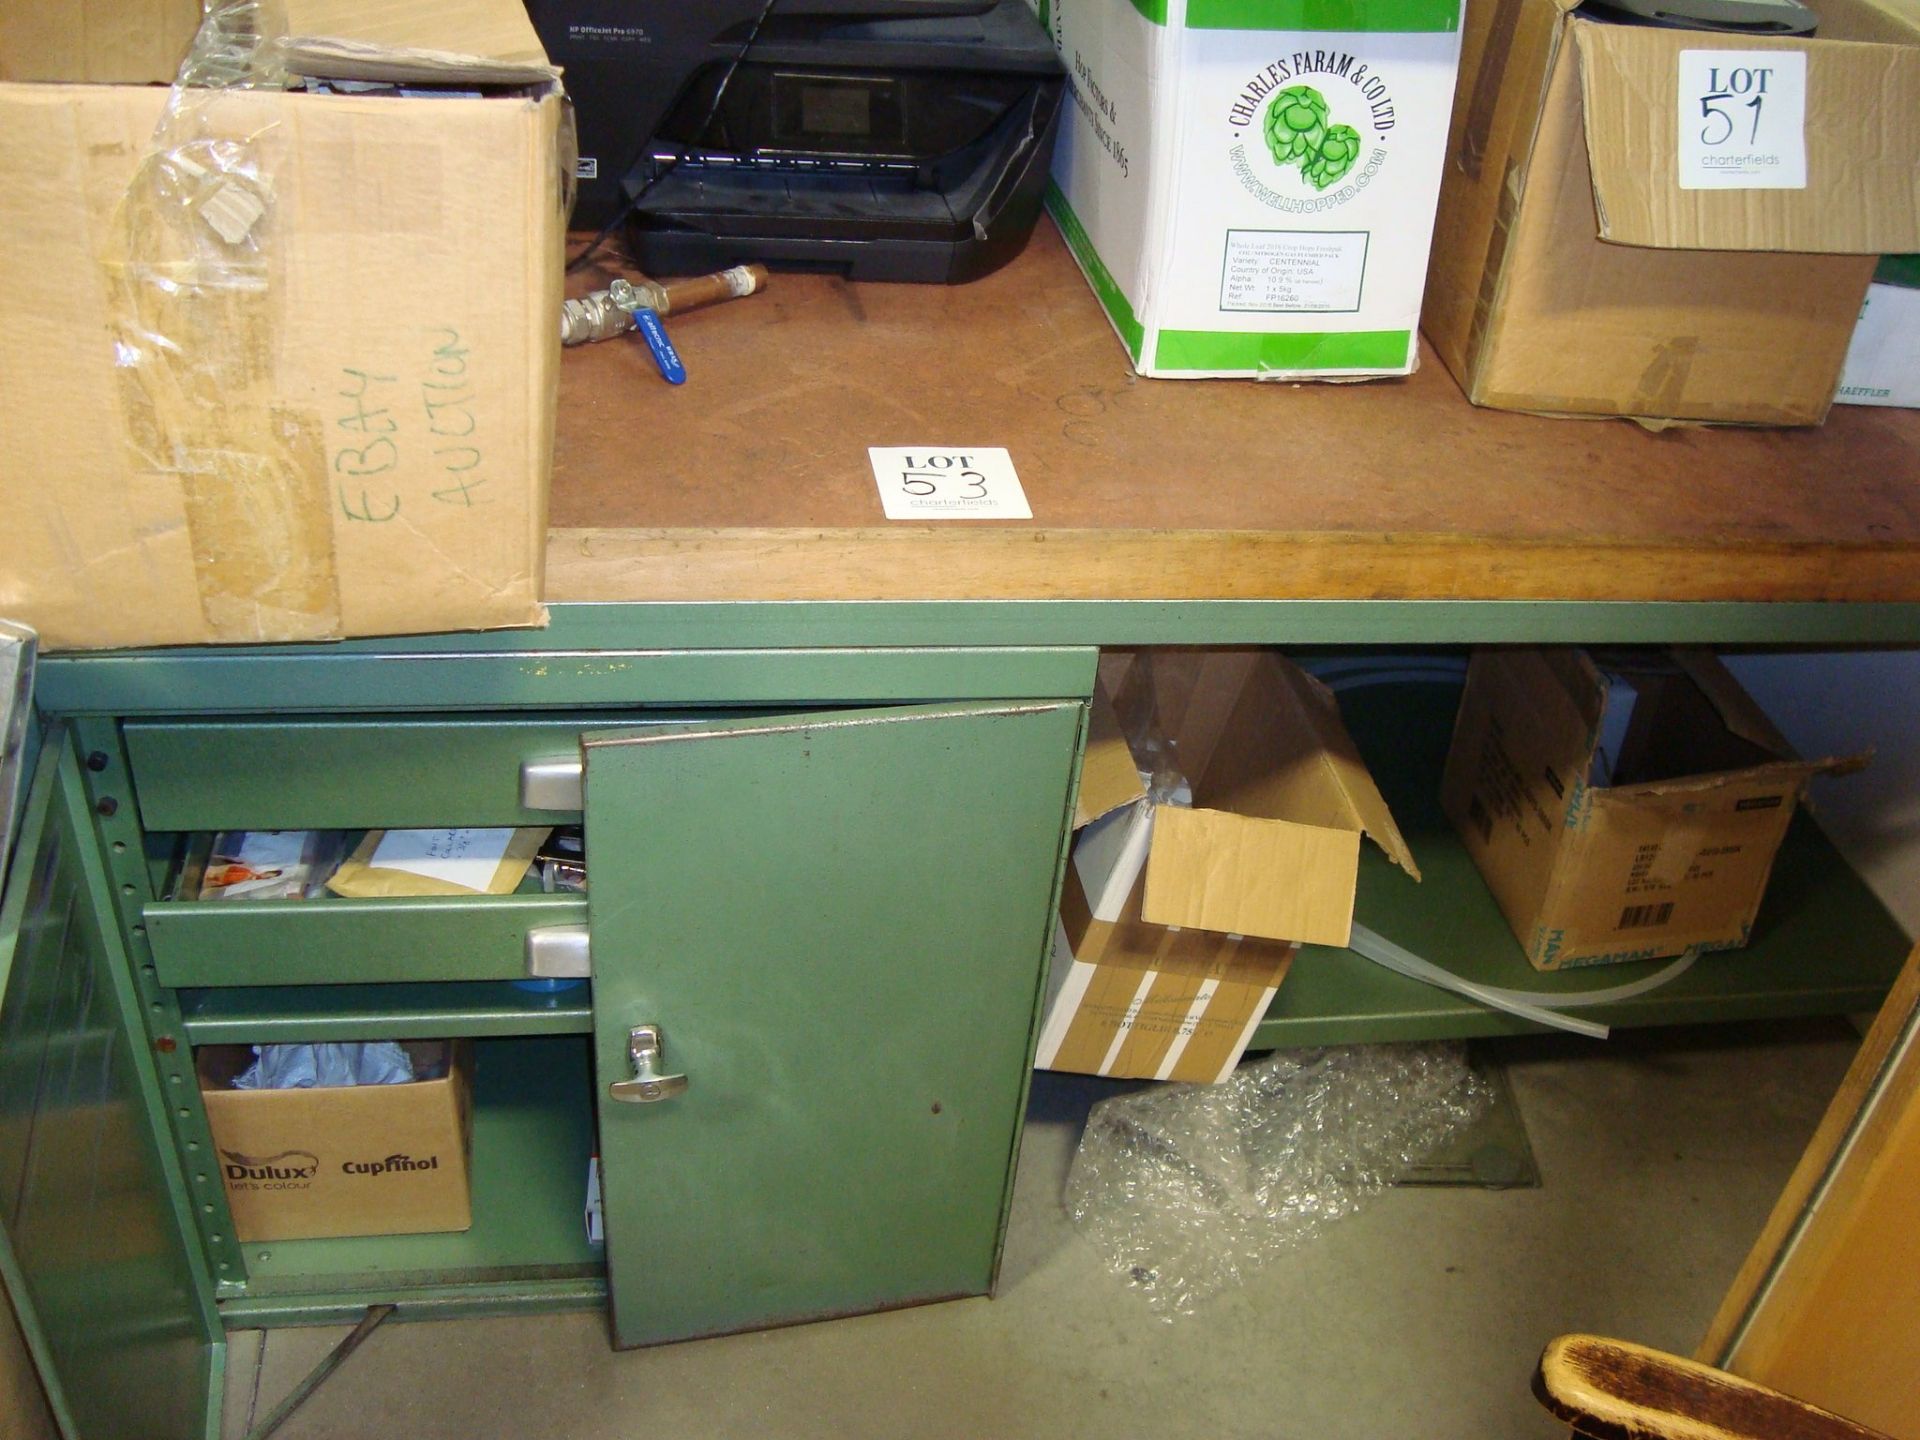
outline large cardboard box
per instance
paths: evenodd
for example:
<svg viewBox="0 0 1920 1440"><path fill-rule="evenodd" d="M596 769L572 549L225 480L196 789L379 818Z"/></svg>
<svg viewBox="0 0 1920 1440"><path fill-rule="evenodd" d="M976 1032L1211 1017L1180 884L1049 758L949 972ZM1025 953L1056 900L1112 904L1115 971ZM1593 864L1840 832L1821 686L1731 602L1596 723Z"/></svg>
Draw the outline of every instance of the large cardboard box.
<svg viewBox="0 0 1920 1440"><path fill-rule="evenodd" d="M1471 5L1429 281L1425 331L1474 403L1510 410L1776 424L1817 424L1827 412L1876 255L1920 248L1920 13L1867 0L1821 0L1819 39L1799 40L1596 23L1575 11L1576 0L1492 0Z"/></svg>
<svg viewBox="0 0 1920 1440"><path fill-rule="evenodd" d="M1413 859L1344 727L1331 692L1279 655L1266 651L1162 651L1104 664L1081 785L1082 815L1092 816L1075 841L1066 881L1038 1062L1042 1068L1140 1078L1217 1081L1230 1074L1290 966L1298 943L1345 945L1350 935L1361 835L1366 834L1417 880Z"/></svg>
<svg viewBox="0 0 1920 1440"><path fill-rule="evenodd" d="M48 649L181 642L294 640L539 623L551 455L570 128L558 83L517 0L382 4L369 0L220 0L197 42L192 0L89 0L81 7L0 5L0 274L0 504L8 534L0 558L0 611L34 624ZM226 38L216 49L253 88L168 87L188 54L194 79L209 77L212 40L256 12L273 39ZM278 88L287 75L406 83L411 93L307 93Z"/></svg>
<svg viewBox="0 0 1920 1440"><path fill-rule="evenodd" d="M1868 293L1852 337L1835 399L1837 403L1912 408L1920 408L1920 254L1883 259Z"/></svg>
<svg viewBox="0 0 1920 1440"><path fill-rule="evenodd" d="M410 1083L278 1090L234 1090L230 1084L253 1060L250 1046L210 1045L196 1051L196 1070L237 1236L244 1241L465 1230L472 1224L470 1203L472 1046L468 1041L407 1042L419 1079Z"/></svg>
<svg viewBox="0 0 1920 1440"><path fill-rule="evenodd" d="M1604 669L1580 649L1515 648L1480 650L1473 655L1443 778L1442 803L1533 965L1542 971L1738 947L1747 942L1779 846L1811 776L1859 768L1865 756L1802 760L1718 661L1704 650L1607 658Z"/></svg>
<svg viewBox="0 0 1920 1440"><path fill-rule="evenodd" d="M1205 0L1046 0L1040 6L1068 72L1073 102L1056 145L1048 204L1140 374L1165 377L1247 376L1295 380L1403 374L1414 369L1422 287L1459 50L1460 0L1411 0L1332 5Z"/></svg>

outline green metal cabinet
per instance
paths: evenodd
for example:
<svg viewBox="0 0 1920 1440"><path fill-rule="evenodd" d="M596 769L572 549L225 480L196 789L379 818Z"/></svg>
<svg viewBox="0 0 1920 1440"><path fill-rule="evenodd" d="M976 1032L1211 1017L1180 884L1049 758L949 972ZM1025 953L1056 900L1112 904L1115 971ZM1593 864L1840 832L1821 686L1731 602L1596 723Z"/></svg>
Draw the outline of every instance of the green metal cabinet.
<svg viewBox="0 0 1920 1440"><path fill-rule="evenodd" d="M78 1440L204 1435L222 1367L221 1326L355 1320L369 1303L400 1300L402 1316L607 1306L618 1343L649 1343L989 1289L997 1260L1082 727L1101 642L1460 643L1508 640L1907 639L1920 632L1915 606L1048 603L1043 605L557 606L549 631L43 659L40 706L54 721L0 922L0 1261L64 1420ZM190 1059L198 1043L470 1035L476 1051L471 1231L245 1245L233 1236ZM580 815L589 830L592 894L210 906L165 899L166 860L177 832L227 827L514 825ZM1820 1012L1875 1004L1907 949L1897 925L1804 826L1748 952L1704 959L1676 985L1600 1013L1619 1024ZM1426 885L1363 860L1359 916L1489 984L1537 985L1431 796L1452 699L1434 686L1343 695L1353 728L1427 873ZM1504 1033L1522 1026L1336 950L1307 950L1259 1030L1256 1046ZM548 995L518 989L530 935L585 928L592 985ZM597 1152L605 1168L606 1248L588 1242L580 1221L584 1169ZM522 767L559 761L575 766L574 792L525 792ZM1625 974L1558 977L1557 989L1617 983Z"/></svg>
<svg viewBox="0 0 1920 1440"><path fill-rule="evenodd" d="M980 703L589 735L586 771L599 1118L614 1334L621 1344L640 1344L988 1291L992 1283L1031 1056L1030 1043L1081 706ZM662 1040L655 1069L675 1076L673 1084L635 1084L628 1074L637 1026Z"/></svg>
<svg viewBox="0 0 1920 1440"><path fill-rule="evenodd" d="M176 1440L215 1435L225 1349L209 1276L198 1262L179 1163L152 1122L164 1101L146 1055L130 976L74 759L64 735L56 732L43 752L0 909L0 1270L62 1432L87 1440Z"/></svg>
<svg viewBox="0 0 1920 1440"><path fill-rule="evenodd" d="M58 713L5 899L0 1004L0 1220L7 1279L63 1422L76 1440L213 1434L226 1325L342 1320L383 1299L414 1315L607 1304L617 1344L642 1344L989 1291L997 1268L1095 653L1092 649L1006 652L863 652L784 657L792 706L770 705L760 669L719 654L703 669L681 654L623 660L617 691L593 665L522 687L494 665L495 705L466 698L486 687L449 661L417 690L345 686L333 707L286 713L335 654L314 654L285 686L256 679L284 655L222 653L58 663L45 707ZM243 1244L233 1237L190 1058L200 1042L476 1036L472 1230L462 1233ZM214 828L528 823L583 818L593 875L591 895L204 905L166 899L167 859L183 833ZM518 988L529 933L584 926L593 967L590 988L542 995ZM665 1042L659 1073L687 1076L660 1099L635 1095L634 1030L648 1024ZM600 1155L608 1242L590 1245L581 1227L586 1161ZM575 796L525 793L522 767L572 760Z"/></svg>

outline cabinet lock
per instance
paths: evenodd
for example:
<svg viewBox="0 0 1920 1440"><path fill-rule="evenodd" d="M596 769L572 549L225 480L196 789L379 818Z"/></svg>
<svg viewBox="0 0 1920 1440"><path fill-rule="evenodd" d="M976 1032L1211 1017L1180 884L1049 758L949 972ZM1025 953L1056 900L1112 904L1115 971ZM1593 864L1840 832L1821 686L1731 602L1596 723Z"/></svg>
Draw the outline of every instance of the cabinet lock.
<svg viewBox="0 0 1920 1440"><path fill-rule="evenodd" d="M662 1074L664 1042L660 1028L653 1024L643 1024L631 1028L629 1051L633 1072L632 1078L614 1082L609 1087L609 1093L614 1100L626 1103L653 1103L673 1098L685 1092L689 1083L686 1074Z"/></svg>

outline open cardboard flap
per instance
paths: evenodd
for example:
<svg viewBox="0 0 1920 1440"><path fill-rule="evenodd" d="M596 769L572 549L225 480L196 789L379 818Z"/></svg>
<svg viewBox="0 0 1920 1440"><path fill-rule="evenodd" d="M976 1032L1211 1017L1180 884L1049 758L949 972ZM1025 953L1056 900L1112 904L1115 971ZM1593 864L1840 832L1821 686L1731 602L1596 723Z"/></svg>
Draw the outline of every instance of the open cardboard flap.
<svg viewBox="0 0 1920 1440"><path fill-rule="evenodd" d="M1843 775L1865 768L1873 753L1803 759L1711 651L1683 646L1667 653L1672 667L1631 677L1637 699L1618 759L1618 777L1607 790L1636 800L1659 795L1700 794L1733 786L1801 786L1814 774ZM1605 707L1609 680L1581 653L1583 675ZM1589 743L1586 761L1591 764L1593 743Z"/></svg>
<svg viewBox="0 0 1920 1440"><path fill-rule="evenodd" d="M1308 943L1346 945L1350 936L1360 837L1366 833L1406 874L1420 878L1410 852L1343 724L1332 691L1270 650L1163 654L1135 670L1119 711L1125 725L1131 707L1137 712L1144 686L1159 699L1155 709L1172 753L1192 786L1193 807L1156 806L1142 915L1149 923Z"/></svg>
<svg viewBox="0 0 1920 1440"><path fill-rule="evenodd" d="M514 0L271 0L288 70L315 78L373 81L415 81L452 84L535 85L553 81L560 73L546 58L525 7Z"/></svg>
<svg viewBox="0 0 1920 1440"><path fill-rule="evenodd" d="M1091 698L1089 721L1073 825L1076 831L1121 807L1142 800L1147 793L1146 782L1138 769L1110 697L1103 685L1097 685Z"/></svg>
<svg viewBox="0 0 1920 1440"><path fill-rule="evenodd" d="M1576 17L1570 23L1579 61L1584 125L1600 238L1614 243L1663 249L1878 254L1920 250L1920 31L1907 29L1905 44L1826 39L1808 41L1597 23ZM1682 189L1680 182L1680 54L1705 50L1802 52L1806 57L1805 112L1806 186L1798 189ZM1875 24L1852 27L1860 33L1901 34L1901 23L1875 11ZM1864 4L1829 0L1837 22ZM1846 25L1826 26L1828 5L1823 4L1823 35Z"/></svg>

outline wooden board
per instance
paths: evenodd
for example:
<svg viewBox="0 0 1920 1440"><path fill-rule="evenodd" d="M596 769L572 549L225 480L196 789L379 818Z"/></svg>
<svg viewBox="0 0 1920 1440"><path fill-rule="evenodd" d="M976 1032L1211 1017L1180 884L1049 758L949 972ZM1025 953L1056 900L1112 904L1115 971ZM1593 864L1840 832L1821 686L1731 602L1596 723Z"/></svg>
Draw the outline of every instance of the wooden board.
<svg viewBox="0 0 1920 1440"><path fill-rule="evenodd" d="M1920 1239L1913 1224L1914 1195L1920 1194L1920 1050L1913 1033L1920 1007L1920 949L1915 949L1700 1348L1700 1358L1877 1427L1904 1440L1920 1440Z"/></svg>
<svg viewBox="0 0 1920 1440"><path fill-rule="evenodd" d="M1549 1343L1537 1367L1535 1393L1547 1410L1573 1426L1575 1439L1614 1440L1889 1440L1882 1433L1779 1392L1707 1366L1627 1342L1586 1335L1566 1335Z"/></svg>
<svg viewBox="0 0 1920 1440"><path fill-rule="evenodd" d="M855 285L823 275L776 275L766 294L670 320L691 379L669 388L637 342L608 342L566 353L552 497L549 599L1434 598L1920 600L1920 413L1838 406L1825 428L1794 431L1676 428L1656 435L1624 421L1557 420L1474 409L1431 354L1413 378L1353 385L1144 380L1137 376L1057 235L1044 221L1027 252L1003 271L966 287ZM1033 521L909 524L882 519L867 445L1005 445L1033 506Z"/></svg>

